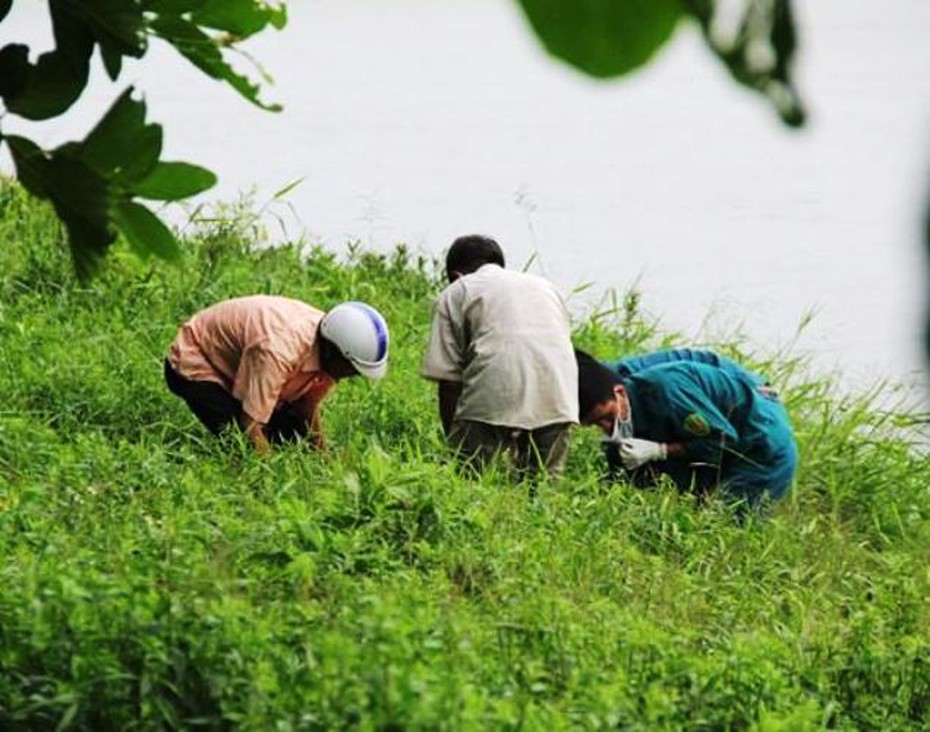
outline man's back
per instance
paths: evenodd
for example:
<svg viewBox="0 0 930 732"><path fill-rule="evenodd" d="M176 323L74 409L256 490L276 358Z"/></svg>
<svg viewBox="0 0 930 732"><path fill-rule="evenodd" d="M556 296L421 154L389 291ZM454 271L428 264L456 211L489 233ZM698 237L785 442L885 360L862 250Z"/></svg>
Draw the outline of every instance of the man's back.
<svg viewBox="0 0 930 732"><path fill-rule="evenodd" d="M306 364L305 370L315 370L319 366L315 348L317 328L324 313L301 301L279 296L256 295L230 299L216 303L193 315L181 328L170 350L169 359L174 367L188 379L211 380L231 387L240 369L240 360L249 350L262 349L273 352L279 360L294 368Z"/></svg>
<svg viewBox="0 0 930 732"><path fill-rule="evenodd" d="M750 455L765 442L774 423L773 410L780 415L784 411L774 397L760 385L755 374L742 369L699 362L677 361L657 364L629 377L625 382L634 404L639 403L639 416L634 405L633 421L638 430L645 430L649 438L669 442L688 439L691 447L690 457L711 458L718 461L717 455L722 449L734 455ZM780 440L783 431L778 427L777 432Z"/></svg>
<svg viewBox="0 0 930 732"><path fill-rule="evenodd" d="M730 359L708 350L684 348L662 350L638 355L624 357L614 361L605 362L605 366L622 378L626 378L631 375L660 364L680 362L684 361L708 364L722 369L729 372L748 376L760 384L768 382L765 378L746 369Z"/></svg>
<svg viewBox="0 0 930 732"><path fill-rule="evenodd" d="M463 383L455 418L533 430L549 424L577 422L577 369L571 342L569 314L561 295L551 283L533 275L509 271L494 264L486 264L474 272L458 279L443 291L436 303L435 324L422 373L429 378Z"/></svg>

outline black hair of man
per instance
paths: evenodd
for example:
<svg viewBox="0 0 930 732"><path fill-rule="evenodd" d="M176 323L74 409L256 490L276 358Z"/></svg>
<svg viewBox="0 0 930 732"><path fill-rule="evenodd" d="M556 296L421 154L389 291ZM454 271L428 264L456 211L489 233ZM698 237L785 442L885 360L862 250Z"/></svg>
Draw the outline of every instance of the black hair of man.
<svg viewBox="0 0 930 732"><path fill-rule="evenodd" d="M446 257L446 272L448 281L452 282L456 272L460 274L468 274L475 271L485 264L491 263L504 267L505 263L503 252L497 242L492 238L480 235L466 235L456 239L448 250Z"/></svg>
<svg viewBox="0 0 930 732"><path fill-rule="evenodd" d="M622 382L615 373L589 354L579 349L574 350L578 371L579 422L584 423L594 410L597 405L609 401L614 398L614 387Z"/></svg>
<svg viewBox="0 0 930 732"><path fill-rule="evenodd" d="M319 338L320 346L320 364L323 371L333 378L337 380L348 377L360 375L358 371L333 342L320 334Z"/></svg>

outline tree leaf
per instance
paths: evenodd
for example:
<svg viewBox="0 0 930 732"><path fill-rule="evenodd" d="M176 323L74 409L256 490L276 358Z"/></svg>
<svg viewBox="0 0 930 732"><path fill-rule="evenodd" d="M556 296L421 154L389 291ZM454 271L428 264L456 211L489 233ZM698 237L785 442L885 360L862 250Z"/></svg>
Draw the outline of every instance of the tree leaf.
<svg viewBox="0 0 930 732"><path fill-rule="evenodd" d="M549 53L595 77L608 78L622 75L644 64L672 34L682 13L682 6L678 0L518 0L535 32Z"/></svg>
<svg viewBox="0 0 930 732"><path fill-rule="evenodd" d="M79 98L87 83L92 46L87 46L83 63L76 63L58 51L41 54L36 64L23 67L19 64L19 53L12 50L9 57L16 80L12 88L4 91L3 96L4 104L9 111L30 120L44 120L62 114Z"/></svg>
<svg viewBox="0 0 930 732"><path fill-rule="evenodd" d="M48 155L29 139L8 135L5 140L9 146L20 183L34 195L49 200L68 231L69 244L78 276L85 279L91 275L115 237L109 224L110 190L105 178L81 161L65 153Z"/></svg>
<svg viewBox="0 0 930 732"><path fill-rule="evenodd" d="M171 15L180 15L195 11L205 4L208 0L142 0L142 7L144 11L156 14Z"/></svg>
<svg viewBox="0 0 930 732"><path fill-rule="evenodd" d="M183 162L159 162L147 177L137 183L133 191L136 196L148 199L167 201L174 201L186 198L202 192L212 187L216 182L216 176L210 171L199 166Z"/></svg>
<svg viewBox="0 0 930 732"><path fill-rule="evenodd" d="M108 75L112 81L116 81L122 69L122 61L123 55L108 45L101 45L100 50L105 69Z"/></svg>
<svg viewBox="0 0 930 732"><path fill-rule="evenodd" d="M54 50L41 54L35 64L28 63L28 49L25 67L17 57L13 62L16 79L7 84L3 96L5 105L9 111L32 120L41 120L56 116L68 109L81 94L86 85L89 72L89 63L94 44L93 39L84 27L69 13L62 10L63 2L56 0L50 7L56 46Z"/></svg>
<svg viewBox="0 0 930 732"><path fill-rule="evenodd" d="M147 47L142 9L137 2L124 0L96 0L80 2L73 0L48 0L57 44L60 48L67 35L71 34L70 26L79 26L102 48L107 46L112 52L134 57L142 57ZM66 24L70 27L62 32L62 24Z"/></svg>
<svg viewBox="0 0 930 732"><path fill-rule="evenodd" d="M234 70L223 54L233 43L270 25L280 28L286 23L285 7L255 0L47 0L56 47L30 64L28 45L13 43L0 48L0 97L7 112L37 121L60 115L82 94L88 80L90 57L98 46L106 72L114 81L122 73L124 56L141 57L146 53L149 35L160 36L209 76L229 84L242 95L265 110L278 111L281 107L259 101L259 86ZM82 142L70 142L46 152L25 137L0 137L9 144L19 180L32 194L49 200L66 228L76 270L82 278L90 276L111 243L117 226L138 251L176 260L181 254L172 232L148 208L131 200L136 197L174 201L202 192L217 182L213 172L186 162L161 163L162 127L146 121L146 103L133 99L131 87L122 94ZM224 33L211 37L190 18L199 12L202 24ZM0 0L0 21L9 13L13 0Z"/></svg>
<svg viewBox="0 0 930 732"><path fill-rule="evenodd" d="M0 49L0 98L14 97L21 92L27 81L29 72L28 53L30 48L22 44L9 44Z"/></svg>
<svg viewBox="0 0 930 732"><path fill-rule="evenodd" d="M49 119L66 111L82 93L88 80L90 59L95 45L99 45L107 72L113 80L120 73L122 55L141 57L147 49L141 7L128 0L95 0L91 2L76 2L72 0L49 0L49 7L56 46L54 50L41 54L35 64L25 64L25 74L21 63L12 60L17 82L4 84L3 100L7 110L31 120Z"/></svg>
<svg viewBox="0 0 930 732"><path fill-rule="evenodd" d="M198 25L225 31L241 38L246 38L262 30L270 23L280 30L286 22L286 11L283 6L273 6L258 0L207 0L192 15L191 20Z"/></svg>
<svg viewBox="0 0 930 732"><path fill-rule="evenodd" d="M145 123L146 107L144 102L132 98L133 88L129 87L116 101L101 120L80 145L80 158L104 176L115 175L124 186L128 186L148 175L157 164L162 146L162 129L160 125Z"/></svg>
<svg viewBox="0 0 930 732"><path fill-rule="evenodd" d="M213 78L227 82L244 97L258 106L269 111L281 111L281 106L277 104L266 104L258 99L259 87L244 76L237 73L224 59L218 42L203 32L192 22L180 18L160 17L152 21L151 27L156 34L172 45L192 63Z"/></svg>
<svg viewBox="0 0 930 732"><path fill-rule="evenodd" d="M804 124L806 114L792 77L792 65L797 42L790 0L745 0L738 6L728 6L721 10L722 3L714 0L682 0L688 13L700 24L705 41L710 49L724 64L734 80L761 93L771 101L784 122L789 126L798 127ZM739 11L739 32L732 38L721 39L713 30L717 14L724 12L733 16L734 8ZM760 65L754 62L750 50L759 47L768 48L773 56L772 63Z"/></svg>
<svg viewBox="0 0 930 732"><path fill-rule="evenodd" d="M182 252L173 234L167 226L145 206L132 201L120 201L112 211L114 223L136 252L144 256L153 254L172 262L178 262L182 257Z"/></svg>
<svg viewBox="0 0 930 732"><path fill-rule="evenodd" d="M773 11L773 19L771 33L771 41L776 53L776 62L775 73L778 78L787 81L790 75L790 64L793 58L797 45L797 37L790 2L780 1L776 5Z"/></svg>
<svg viewBox="0 0 930 732"><path fill-rule="evenodd" d="M16 90L7 89L4 94L4 104L11 112L33 120L49 119L66 111L82 93L88 80L89 63L95 44L100 45L107 71L113 79L120 71L122 55L141 57L147 48L141 9L136 3L125 0L95 0L91 2L76 2L72 0L49 0L49 8L56 48L39 56L35 65L27 64L25 77L22 68L16 68L18 82Z"/></svg>

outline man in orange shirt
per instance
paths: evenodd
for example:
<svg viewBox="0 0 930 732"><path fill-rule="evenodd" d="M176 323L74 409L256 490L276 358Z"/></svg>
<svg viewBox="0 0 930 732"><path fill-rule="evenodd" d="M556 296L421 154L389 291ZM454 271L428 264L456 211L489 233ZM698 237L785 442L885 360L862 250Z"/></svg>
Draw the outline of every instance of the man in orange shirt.
<svg viewBox="0 0 930 732"><path fill-rule="evenodd" d="M170 391L183 399L194 414L213 434L218 434L228 425L236 421L260 453L268 452L271 443L307 437L318 447L325 447L319 405L337 380L358 375L380 380L387 368L389 337L386 322L376 310L361 302L343 302L326 313L298 300L279 296L257 295L221 301L195 314L179 329L164 364L165 381Z"/></svg>

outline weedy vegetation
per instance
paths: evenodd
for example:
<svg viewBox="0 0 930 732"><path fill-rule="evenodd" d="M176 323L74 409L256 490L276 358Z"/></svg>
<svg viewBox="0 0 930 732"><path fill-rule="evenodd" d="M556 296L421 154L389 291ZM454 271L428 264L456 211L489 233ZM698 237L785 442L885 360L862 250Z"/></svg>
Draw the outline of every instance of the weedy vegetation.
<svg viewBox="0 0 930 732"><path fill-rule="evenodd" d="M578 430L566 476L542 485L534 499L497 469L475 481L458 475L443 449L432 386L417 376L440 269L402 247L383 255L352 247L340 254L301 244L256 250L238 218L214 218L186 237L186 262L178 269L118 250L86 285L74 279L60 225L49 210L7 183L0 187L0 727L7 729L525 729L608 728L664 730L926 729L930 724L930 459L912 445L914 414L877 408L878 393L844 397L791 354L767 355L740 342L715 345L769 375L780 388L797 428L802 462L795 492L766 518L740 525L716 502L700 507L668 486L648 491L603 483L596 435ZM393 333L392 370L383 383L343 382L325 406L328 455L295 444L261 460L234 434L214 441L162 383L161 362L178 325L187 315L221 298L257 292L287 294L326 308L349 297L370 301L386 315ZM577 322L577 344L605 357L674 340L641 314L632 293Z"/></svg>

